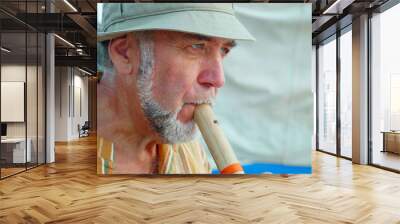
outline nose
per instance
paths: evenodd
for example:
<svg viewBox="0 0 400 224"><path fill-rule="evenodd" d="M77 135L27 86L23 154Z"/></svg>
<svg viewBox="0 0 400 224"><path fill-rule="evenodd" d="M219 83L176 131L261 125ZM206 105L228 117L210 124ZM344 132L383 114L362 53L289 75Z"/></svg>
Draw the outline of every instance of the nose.
<svg viewBox="0 0 400 224"><path fill-rule="evenodd" d="M222 57L220 55L216 55L214 56L210 56L206 61L197 79L198 83L203 86L208 87L212 87L219 88L223 86L225 81L224 76L222 61Z"/></svg>

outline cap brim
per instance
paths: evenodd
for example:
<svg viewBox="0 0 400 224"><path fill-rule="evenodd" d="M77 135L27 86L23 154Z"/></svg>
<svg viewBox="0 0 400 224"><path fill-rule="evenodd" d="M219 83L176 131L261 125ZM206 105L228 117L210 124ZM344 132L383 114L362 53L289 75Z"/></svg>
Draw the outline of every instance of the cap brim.
<svg viewBox="0 0 400 224"><path fill-rule="evenodd" d="M126 18L125 20L117 22L105 28L105 30L97 33L97 41L102 41L115 38L129 32L149 30L165 30L185 32L214 37L218 37L236 40L247 40L254 41L255 39L238 20L234 15L222 12L198 11L178 11L176 12L154 15L137 18Z"/></svg>

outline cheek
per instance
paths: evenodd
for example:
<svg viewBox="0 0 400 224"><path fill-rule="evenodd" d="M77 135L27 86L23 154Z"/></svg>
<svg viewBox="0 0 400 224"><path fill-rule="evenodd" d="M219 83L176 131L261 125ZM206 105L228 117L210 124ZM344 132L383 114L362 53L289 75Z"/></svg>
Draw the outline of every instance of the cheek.
<svg viewBox="0 0 400 224"><path fill-rule="evenodd" d="M191 63L186 63L182 60L173 60L168 63L163 63L159 66L156 66L155 73L156 74L153 78L154 87L153 88L154 97L165 107L169 109L174 109L181 105L186 95L190 94L193 90L196 78L196 66Z"/></svg>

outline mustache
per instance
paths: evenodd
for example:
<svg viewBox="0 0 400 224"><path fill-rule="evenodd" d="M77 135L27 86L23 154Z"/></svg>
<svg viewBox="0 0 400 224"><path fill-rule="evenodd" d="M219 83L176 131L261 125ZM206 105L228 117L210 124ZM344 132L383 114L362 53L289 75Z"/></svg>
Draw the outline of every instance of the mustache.
<svg viewBox="0 0 400 224"><path fill-rule="evenodd" d="M202 99L198 99L190 101L185 102L185 104L197 104L195 105L204 104L210 104L212 107L215 103L215 97L208 97L210 98Z"/></svg>
<svg viewBox="0 0 400 224"><path fill-rule="evenodd" d="M215 104L215 97L211 97L203 99L190 100L186 101L179 106L174 113L175 115L176 116L186 103L187 104L193 104L197 105L204 104L210 104L210 106L214 106Z"/></svg>

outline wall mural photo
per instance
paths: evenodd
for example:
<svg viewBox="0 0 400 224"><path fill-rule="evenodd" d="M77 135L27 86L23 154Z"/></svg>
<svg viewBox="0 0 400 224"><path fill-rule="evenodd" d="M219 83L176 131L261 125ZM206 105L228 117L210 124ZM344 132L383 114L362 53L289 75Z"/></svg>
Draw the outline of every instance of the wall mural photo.
<svg viewBox="0 0 400 224"><path fill-rule="evenodd" d="M100 76L97 88L97 151L97 172L102 175L117 174L296 174L311 173L311 158L313 123L313 102L311 72L311 57L303 57L311 54L311 4L301 4L209 3L205 4L191 3L98 3L97 49L97 65Z"/></svg>

